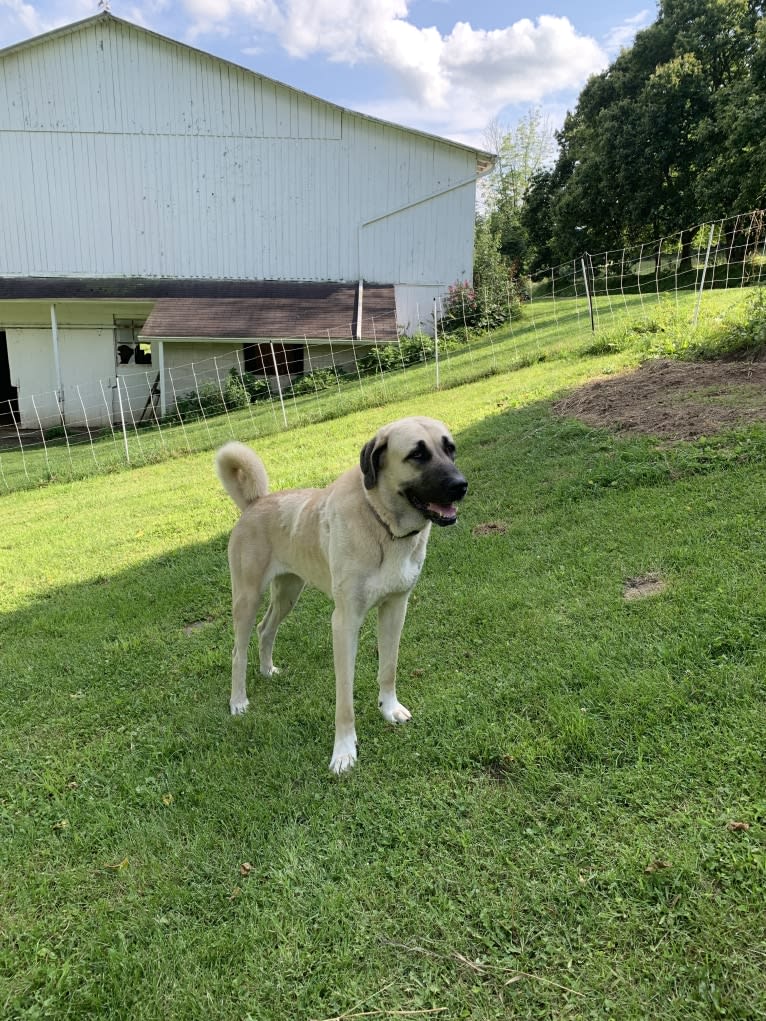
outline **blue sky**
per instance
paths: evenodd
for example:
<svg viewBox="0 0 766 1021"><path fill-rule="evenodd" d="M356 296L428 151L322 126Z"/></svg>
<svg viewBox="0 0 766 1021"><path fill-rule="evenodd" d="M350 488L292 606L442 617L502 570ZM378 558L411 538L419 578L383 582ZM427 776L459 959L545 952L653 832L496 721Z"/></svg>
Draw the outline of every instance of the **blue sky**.
<svg viewBox="0 0 766 1021"><path fill-rule="evenodd" d="M638 31L657 17L653 0L528 0L338 0L110 0L111 13L338 104L388 120L483 147L490 121L511 128L532 109L540 108L552 128L559 127L589 75L606 67ZM0 0L0 48L98 12L98 0Z"/></svg>

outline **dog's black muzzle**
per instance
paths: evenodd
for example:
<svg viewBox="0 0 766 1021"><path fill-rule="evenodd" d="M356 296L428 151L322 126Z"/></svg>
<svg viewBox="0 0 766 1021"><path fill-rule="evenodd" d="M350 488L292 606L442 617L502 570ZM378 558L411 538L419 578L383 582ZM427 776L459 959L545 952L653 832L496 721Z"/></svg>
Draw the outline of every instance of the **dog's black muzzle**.
<svg viewBox="0 0 766 1021"><path fill-rule="evenodd" d="M454 524L457 519L456 503L463 499L468 489L468 483L462 474L455 469L447 470L441 469L437 471L425 471L421 480L405 490L405 494L412 505L430 521L440 526Z"/></svg>

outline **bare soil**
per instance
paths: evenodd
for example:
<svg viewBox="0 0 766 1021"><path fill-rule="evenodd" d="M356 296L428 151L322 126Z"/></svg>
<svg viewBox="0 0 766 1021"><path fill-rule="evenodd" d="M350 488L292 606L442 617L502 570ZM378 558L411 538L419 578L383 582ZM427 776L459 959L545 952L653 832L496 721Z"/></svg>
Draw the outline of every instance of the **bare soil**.
<svg viewBox="0 0 766 1021"><path fill-rule="evenodd" d="M723 361L697 363L666 360L652 360L629 373L592 380L555 404L554 409L559 416L575 418L589 425L677 440L692 440L755 422L766 422L766 362Z"/></svg>
<svg viewBox="0 0 766 1021"><path fill-rule="evenodd" d="M650 574L645 576L627 579L624 584L623 589L623 598L628 601L645 598L651 596L661 594L667 588L667 584L658 574Z"/></svg>

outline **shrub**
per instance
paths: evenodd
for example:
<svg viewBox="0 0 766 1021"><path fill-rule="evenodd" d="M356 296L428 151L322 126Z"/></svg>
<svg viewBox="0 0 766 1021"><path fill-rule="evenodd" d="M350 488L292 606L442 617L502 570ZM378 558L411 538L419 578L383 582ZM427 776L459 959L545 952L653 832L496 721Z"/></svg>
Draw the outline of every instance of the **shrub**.
<svg viewBox="0 0 766 1021"><path fill-rule="evenodd" d="M456 282L449 287L443 313L440 324L445 333L452 333L460 331L481 329L482 306L474 289L468 280Z"/></svg>
<svg viewBox="0 0 766 1021"><path fill-rule="evenodd" d="M237 381L244 388L251 404L261 400L268 400L271 395L269 384L265 378L249 372L240 373L234 367L230 371L230 377Z"/></svg>
<svg viewBox="0 0 766 1021"><path fill-rule="evenodd" d="M337 368L324 368L315 370L302 376L292 384L291 393L296 396L313 393L336 386L340 380L344 378L346 374Z"/></svg>
<svg viewBox="0 0 766 1021"><path fill-rule="evenodd" d="M212 417L228 411L240 409L249 406L250 400L248 393L238 375L229 375L221 386L212 382L202 384L197 391L189 391L176 399L176 412L185 422L203 417Z"/></svg>
<svg viewBox="0 0 766 1021"><path fill-rule="evenodd" d="M579 351L584 355L602 355L628 350L635 350L648 357L663 357L686 360L709 360L727 358L758 358L766 355L766 289L759 288L749 296L744 305L717 316L705 316L704 308L696 328L691 323L687 315L679 312L670 300L665 300L656 307L651 315L596 335L591 342Z"/></svg>
<svg viewBox="0 0 766 1021"><path fill-rule="evenodd" d="M492 277L489 284L475 288L466 280L457 282L449 287L440 324L446 334L463 334L466 339L469 332L479 333L494 329L521 315L521 300L529 297L519 286L518 282L505 275Z"/></svg>
<svg viewBox="0 0 766 1021"><path fill-rule="evenodd" d="M420 333L410 337L401 337L399 343L372 347L366 354L357 359L358 369L361 375L370 375L380 372L385 372L402 368L408 365L426 362L434 357L435 345L434 338Z"/></svg>
<svg viewBox="0 0 766 1021"><path fill-rule="evenodd" d="M434 357L435 347L435 342L434 338L426 334L418 333L411 337L407 336L401 338L400 346L402 355L405 365L421 363L425 363Z"/></svg>

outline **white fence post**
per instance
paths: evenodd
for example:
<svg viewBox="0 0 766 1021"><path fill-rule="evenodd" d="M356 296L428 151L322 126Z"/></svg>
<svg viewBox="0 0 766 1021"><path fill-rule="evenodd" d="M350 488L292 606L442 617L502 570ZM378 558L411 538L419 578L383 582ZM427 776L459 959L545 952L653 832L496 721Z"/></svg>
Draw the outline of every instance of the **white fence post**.
<svg viewBox="0 0 766 1021"><path fill-rule="evenodd" d="M711 224L710 232L704 265L698 294L694 312L692 325L696 328L697 324L702 295L708 266L714 231L715 224Z"/></svg>

